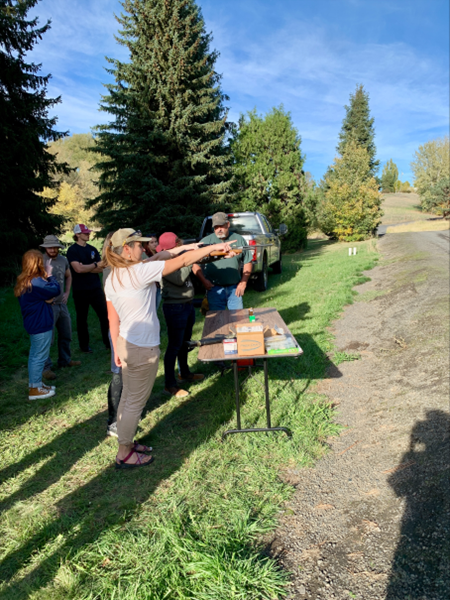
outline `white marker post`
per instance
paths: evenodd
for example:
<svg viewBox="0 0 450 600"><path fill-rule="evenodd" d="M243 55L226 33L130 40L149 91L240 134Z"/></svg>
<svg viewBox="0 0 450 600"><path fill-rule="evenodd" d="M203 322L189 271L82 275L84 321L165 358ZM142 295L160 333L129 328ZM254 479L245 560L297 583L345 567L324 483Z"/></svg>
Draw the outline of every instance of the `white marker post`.
<svg viewBox="0 0 450 600"><path fill-rule="evenodd" d="M349 256L353 255L352 254L352 248L349 248Z"/></svg>
<svg viewBox="0 0 450 600"><path fill-rule="evenodd" d="M353 255L356 255L357 249L355 246L353 249Z"/></svg>

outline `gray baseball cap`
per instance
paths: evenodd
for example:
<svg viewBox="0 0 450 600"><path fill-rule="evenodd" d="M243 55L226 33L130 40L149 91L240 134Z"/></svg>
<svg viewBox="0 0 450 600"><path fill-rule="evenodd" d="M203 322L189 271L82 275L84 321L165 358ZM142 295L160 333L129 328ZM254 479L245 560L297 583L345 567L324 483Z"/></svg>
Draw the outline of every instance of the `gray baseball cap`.
<svg viewBox="0 0 450 600"><path fill-rule="evenodd" d="M224 225L229 222L227 214L223 212L216 212L212 217L212 225L213 229L216 226Z"/></svg>
<svg viewBox="0 0 450 600"><path fill-rule="evenodd" d="M40 247L44 248L48 248L55 247L64 248L64 247L60 242L56 236L51 234L46 236L42 244L40 244Z"/></svg>

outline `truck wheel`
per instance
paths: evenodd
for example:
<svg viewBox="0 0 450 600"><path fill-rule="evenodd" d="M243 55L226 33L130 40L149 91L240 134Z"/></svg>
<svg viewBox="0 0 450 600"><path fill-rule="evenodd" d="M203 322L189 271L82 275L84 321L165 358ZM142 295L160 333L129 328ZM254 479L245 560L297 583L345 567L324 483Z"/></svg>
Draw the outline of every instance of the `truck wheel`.
<svg viewBox="0 0 450 600"><path fill-rule="evenodd" d="M272 266L272 270L274 274L281 274L282 272L282 256L280 251L280 254L279 261L275 262Z"/></svg>
<svg viewBox="0 0 450 600"><path fill-rule="evenodd" d="M268 267L267 258L265 254L264 256L262 270L257 276L255 280L255 289L261 292L266 291L268 287Z"/></svg>

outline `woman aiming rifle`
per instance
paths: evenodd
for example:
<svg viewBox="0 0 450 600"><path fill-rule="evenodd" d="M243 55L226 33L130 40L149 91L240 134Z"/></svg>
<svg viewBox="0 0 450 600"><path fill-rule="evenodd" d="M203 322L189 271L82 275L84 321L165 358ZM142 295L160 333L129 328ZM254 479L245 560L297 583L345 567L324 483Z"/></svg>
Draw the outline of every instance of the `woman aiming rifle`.
<svg viewBox="0 0 450 600"><path fill-rule="evenodd" d="M156 285L163 277L179 269L193 264L209 256L212 251L225 253L225 257L234 256L230 244L224 243L199 249L197 243L161 252L142 262L142 243L149 240L133 229L120 229L113 235L105 252L107 265L111 267L111 273L106 283L105 287L111 336L117 366L122 367L123 389L117 415L117 428L119 447L116 459L116 469L127 469L149 465L154 460L150 454L151 448L139 444L133 441L142 411L151 393L157 373L160 353L160 326L156 311Z"/></svg>

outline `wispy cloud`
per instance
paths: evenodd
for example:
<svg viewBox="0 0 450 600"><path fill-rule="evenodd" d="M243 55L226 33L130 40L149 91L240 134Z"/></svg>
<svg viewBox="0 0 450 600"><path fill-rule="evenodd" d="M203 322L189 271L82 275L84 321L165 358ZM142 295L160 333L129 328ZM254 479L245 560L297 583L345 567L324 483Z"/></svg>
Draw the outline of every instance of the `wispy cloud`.
<svg viewBox="0 0 450 600"><path fill-rule="evenodd" d="M123 60L127 57L127 50L115 40L119 26L114 14L120 15L122 8L118 0L96 0L92 4L79 0L68 2L61 2L57 0L48 0L37 4L35 11L41 25L51 19L51 28L44 36L41 42L37 44L30 57L34 62L42 64L42 72L52 74L48 89L49 97L61 96L63 102L55 107L58 118L58 130L68 130L72 133L86 132L106 119L99 111L100 96L105 93L104 85L112 79L105 70L109 66L105 58L106 56Z"/></svg>
<svg viewBox="0 0 450 600"><path fill-rule="evenodd" d="M216 69L223 74L223 89L230 97L230 119L237 121L239 114L255 107L262 113L281 103L290 111L301 136L303 150L307 155L306 168L319 178L334 158L337 138L345 112L344 107L357 84L362 83L370 95L370 105L375 124L378 155L383 162L391 157L408 176L412 154L419 144L448 131L448 67L444 59L439 63L411 44L393 41L367 43L343 33L323 15L312 18L298 18L298 11L289 19L272 27L266 16L259 18L258 13L262 3L247 1L239 18L225 6L212 3L208 5L206 26L214 35L213 46L221 53ZM105 56L126 59L126 50L114 40L120 26L113 16L123 10L118 0L99 0L89 3L85 0L46 0L36 5L40 20L52 19L52 27L33 53L33 60L43 63L43 72L53 73L48 92L54 96L61 95L64 102L56 108L60 130L68 129L73 133L87 131L93 126L106 120L106 115L98 112L100 98L104 91L103 84L109 81ZM358 0L346 0L345 4L357 7L365 3ZM392 10L397 10L401 4L388 0Z"/></svg>
<svg viewBox="0 0 450 600"><path fill-rule="evenodd" d="M362 83L370 96L371 114L375 117L376 139L379 157L384 161L391 157L406 164L410 160L412 148L427 140L427 133L448 129L448 83L445 69L417 53L414 48L403 43L377 44L358 44L348 39L336 39L323 27L312 28L310 23L298 21L262 40L243 43L242 39L230 35L232 28L211 26L215 33L215 42L221 51L218 68L223 74L223 85L231 99L231 117L236 119L238 114L256 106L262 112L281 103L290 111L303 140L303 148L315 162L320 161L323 170L332 160L341 122L345 114L344 107L357 84Z"/></svg>

